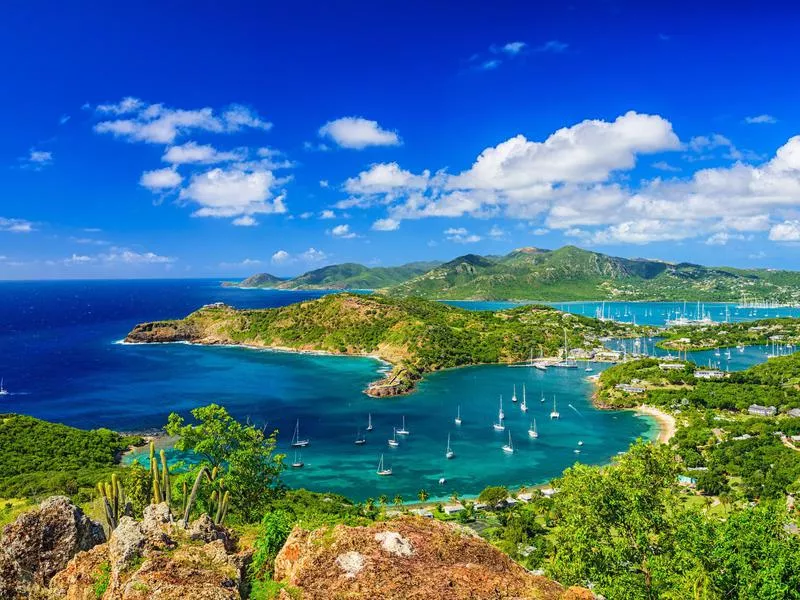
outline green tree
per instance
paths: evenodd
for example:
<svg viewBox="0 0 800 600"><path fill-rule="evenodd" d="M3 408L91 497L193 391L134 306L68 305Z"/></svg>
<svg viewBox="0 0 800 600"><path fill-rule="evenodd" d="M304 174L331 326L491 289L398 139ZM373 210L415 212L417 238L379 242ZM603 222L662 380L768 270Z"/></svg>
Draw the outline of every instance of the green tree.
<svg viewBox="0 0 800 600"><path fill-rule="evenodd" d="M399 494L395 495L395 496L393 500L393 504L397 507L398 507L402 506L404 501L403 500L402 496Z"/></svg>
<svg viewBox="0 0 800 600"><path fill-rule="evenodd" d="M503 486L488 486L481 491L478 497L479 501L486 504L491 508L493 508L501 502L505 501L509 494L508 489Z"/></svg>
<svg viewBox="0 0 800 600"><path fill-rule="evenodd" d="M654 579L654 571L674 549L680 503L675 482L679 469L672 452L667 446L648 444L639 441L613 464L604 468L577 465L567 470L555 486L559 491L554 497L554 507L558 524L552 539L554 551L549 566L551 573L562 583L593 583L601 593L613 598L658 598L661 582Z"/></svg>
<svg viewBox="0 0 800 600"><path fill-rule="evenodd" d="M201 465L219 469L221 475L216 480L230 493L232 508L248 523L260 518L280 484L279 476L284 466L284 455L275 453L277 430L268 435L263 430L249 424L242 424L229 415L225 408L215 404L191 410L196 424L185 424L183 418L174 412L170 415L166 429L168 434L179 437L174 447L182 451L191 451L201 458Z"/></svg>
<svg viewBox="0 0 800 600"><path fill-rule="evenodd" d="M417 496L421 503L422 502L426 502L429 497L429 496L428 492L424 489L420 489L417 495Z"/></svg>
<svg viewBox="0 0 800 600"><path fill-rule="evenodd" d="M379 497L378 501L382 508L383 507L387 506L388 502L388 496L384 494L383 494Z"/></svg>
<svg viewBox="0 0 800 600"><path fill-rule="evenodd" d="M134 517L141 518L144 508L150 504L152 496L151 485L152 487L152 475L149 469L145 469L136 459L126 471L123 484L127 500L130 502Z"/></svg>

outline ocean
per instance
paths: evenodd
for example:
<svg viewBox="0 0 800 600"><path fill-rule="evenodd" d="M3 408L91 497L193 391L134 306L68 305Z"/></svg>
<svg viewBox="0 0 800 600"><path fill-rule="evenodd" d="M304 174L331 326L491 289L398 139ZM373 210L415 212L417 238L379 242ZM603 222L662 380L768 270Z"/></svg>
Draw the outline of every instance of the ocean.
<svg viewBox="0 0 800 600"><path fill-rule="evenodd" d="M304 469L288 469L284 477L288 484L344 494L355 499L398 494L411 501L422 487L434 498L476 493L489 484L525 485L544 483L578 460L588 464L603 464L638 437L653 439L658 432L654 421L627 411L598 411L590 403L591 386L583 369L542 371L502 366L482 366L444 371L427 377L412 396L373 400L361 392L386 366L370 358L315 356L227 347L203 347L179 344L129 345L118 343L135 324L145 321L181 317L207 303L220 301L241 308L274 307L321 296L325 292L296 292L223 288L218 280L0 282L0 375L9 394L0 398L0 412L16 412L84 428L107 427L128 432L162 427L171 411L187 415L190 409L214 402L225 406L237 418L279 429L279 446L291 463L295 456L289 442L298 419L302 436L312 440L302 454ZM410 432L394 450L386 443L404 416ZM520 400L524 383L531 409L526 416L511 400L514 385ZM364 428L371 412L374 428L362 447L354 444L358 430ZM493 430L502 393L507 427L502 434ZM390 477L378 477L375 472L381 453L395 473ZM501 451L510 431L516 452L510 456ZM535 417L540 438L530 440L527 431ZM448 432L456 458L444 458ZM554 397L562 419L549 420ZM463 421L460 427L453 420L460 405ZM485 308L478 302L470 308Z"/></svg>

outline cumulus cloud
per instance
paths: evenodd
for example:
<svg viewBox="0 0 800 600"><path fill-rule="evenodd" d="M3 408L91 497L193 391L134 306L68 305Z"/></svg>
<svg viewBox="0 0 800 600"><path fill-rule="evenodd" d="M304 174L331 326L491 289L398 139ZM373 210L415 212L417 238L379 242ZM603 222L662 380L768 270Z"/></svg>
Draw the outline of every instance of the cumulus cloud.
<svg viewBox="0 0 800 600"><path fill-rule="evenodd" d="M526 42L517 41L513 42L510 42L503 45L500 50L505 53L513 56L517 55L523 51L527 45Z"/></svg>
<svg viewBox="0 0 800 600"><path fill-rule="evenodd" d="M391 218L377 219L372 225L371 229L375 231L394 231L400 228L400 221Z"/></svg>
<svg viewBox="0 0 800 600"><path fill-rule="evenodd" d="M38 150L34 148L31 148L26 156L20 157L19 160L21 168L31 170L38 171L50 165L53 161L53 153L49 151Z"/></svg>
<svg viewBox="0 0 800 600"><path fill-rule="evenodd" d="M319 263L327 259L326 253L320 250L310 247L306 251L296 254L292 254L282 249L275 252L271 258L271 262L276 265L290 264L299 262L307 264L314 264Z"/></svg>
<svg viewBox="0 0 800 600"><path fill-rule="evenodd" d="M235 226L246 227L252 227L258 225L258 222L250 215L243 215L232 220L232 224Z"/></svg>
<svg viewBox="0 0 800 600"><path fill-rule="evenodd" d="M407 190L416 189L424 189L428 186L430 178L430 171L424 171L419 176L401 168L395 161L391 163L375 163L368 170L360 172L357 176L346 180L344 188L348 193L364 195L371 194L384 194L399 189Z"/></svg>
<svg viewBox="0 0 800 600"><path fill-rule="evenodd" d="M4 232L19 233L29 233L34 231L33 223L24 219L0 217L0 231Z"/></svg>
<svg viewBox="0 0 800 600"><path fill-rule="evenodd" d="M326 232L333 237L343 239L351 239L357 237L355 233L351 231L348 224L341 224L334 227Z"/></svg>
<svg viewBox="0 0 800 600"><path fill-rule="evenodd" d="M665 161L655 161L651 166L656 169L667 172L680 172L681 168L672 165Z"/></svg>
<svg viewBox="0 0 800 600"><path fill-rule="evenodd" d="M788 220L772 226L769 232L769 239L773 241L782 242L800 242L800 220Z"/></svg>
<svg viewBox="0 0 800 600"><path fill-rule="evenodd" d="M480 235L470 234L467 229L461 227L459 228L449 228L444 231L447 240L457 243L461 243L466 244L479 242L481 239Z"/></svg>
<svg viewBox="0 0 800 600"><path fill-rule="evenodd" d="M535 50L536 52L540 52L561 53L567 50L569 45L565 43L558 40L550 40L539 46Z"/></svg>
<svg viewBox="0 0 800 600"><path fill-rule="evenodd" d="M489 237L496 239L501 239L506 236L506 232L502 228L497 225L493 225L488 233Z"/></svg>
<svg viewBox="0 0 800 600"><path fill-rule="evenodd" d="M137 98L128 97L115 104L102 104L95 107L98 115L114 117L98 122L93 129L98 133L108 133L131 142L142 142L160 144L172 144L177 137L197 131L220 133L228 133L248 129L270 130L272 124L264 120L249 108L239 105L231 105L219 114L209 107L187 110L167 107L162 104L148 104Z"/></svg>
<svg viewBox="0 0 800 600"><path fill-rule="evenodd" d="M273 254L271 258L271 262L275 264L281 264L287 262L290 258L289 253L283 250L278 250Z"/></svg>
<svg viewBox="0 0 800 600"><path fill-rule="evenodd" d="M321 211L319 217L321 219L326 220L335 219L336 215L333 210L328 209L324 209L326 210Z"/></svg>
<svg viewBox="0 0 800 600"><path fill-rule="evenodd" d="M761 114L761 115L745 117L744 122L748 124L773 124L777 122L777 120L774 116L767 114Z"/></svg>
<svg viewBox="0 0 800 600"><path fill-rule="evenodd" d="M485 70L493 70L498 68L502 64L500 60L494 59L483 61L480 65L480 69Z"/></svg>
<svg viewBox="0 0 800 600"><path fill-rule="evenodd" d="M377 122L360 117L343 117L327 123L320 128L318 133L321 137L330 139L342 148L361 149L371 146L395 146L400 144L401 140L396 132L383 129Z"/></svg>
<svg viewBox="0 0 800 600"><path fill-rule="evenodd" d="M198 205L192 216L201 217L240 217L258 214L280 214L286 212L283 195L275 196L273 192L278 183L273 173L267 170L245 170L234 167L225 170L219 167L192 176L187 186L180 191L180 199ZM247 224L247 220L238 224Z"/></svg>
<svg viewBox="0 0 800 600"><path fill-rule="evenodd" d="M177 188L183 182L183 178L174 168L162 168L143 172L139 181L140 185L154 192L169 190Z"/></svg>
<svg viewBox="0 0 800 600"><path fill-rule="evenodd" d="M162 157L162 161L170 163L174 165L191 164L212 164L233 161L240 161L245 159L247 154L246 149L240 149L228 152L220 152L210 145L200 145L193 141L189 141L182 145L172 146L167 149Z"/></svg>

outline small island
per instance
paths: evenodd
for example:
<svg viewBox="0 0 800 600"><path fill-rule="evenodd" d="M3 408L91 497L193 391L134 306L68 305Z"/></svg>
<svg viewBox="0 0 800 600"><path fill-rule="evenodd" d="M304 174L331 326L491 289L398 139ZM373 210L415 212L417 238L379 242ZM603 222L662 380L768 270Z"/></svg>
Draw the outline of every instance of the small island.
<svg viewBox="0 0 800 600"><path fill-rule="evenodd" d="M341 293L273 309L238 310L223 304L208 305L180 320L158 321L137 325L125 338L126 343L186 342L207 345L235 345L301 352L314 352L373 357L390 363L393 367L386 377L370 385L365 392L374 397L392 396L409 393L425 374L443 369L477 364L518 363L533 357L563 357L566 336L566 346L587 357L603 347L603 339L611 337L633 337L649 333L651 328L600 320L562 312L548 306L530 305L502 311L472 311L429 300Z"/></svg>

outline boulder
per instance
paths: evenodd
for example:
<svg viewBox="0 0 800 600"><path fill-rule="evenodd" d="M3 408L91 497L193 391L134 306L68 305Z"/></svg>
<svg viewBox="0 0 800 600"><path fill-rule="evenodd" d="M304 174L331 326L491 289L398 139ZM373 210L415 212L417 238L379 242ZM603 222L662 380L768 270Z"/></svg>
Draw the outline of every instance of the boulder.
<svg viewBox="0 0 800 600"><path fill-rule="evenodd" d="M106 541L102 526L89 518L66 497L54 496L43 501L39 508L22 514L15 521L4 528L0 542L0 598L28 597L36 587L46 587L55 574L64 569L72 558L80 552L88 550Z"/></svg>
<svg viewBox="0 0 800 600"><path fill-rule="evenodd" d="M468 598L563 600L594 597L590 591L580 588L565 589L554 581L530 573L483 539L454 525L419 517L403 517L365 527L350 527L342 525L310 531L295 528L275 560L274 578L299 589L304 600L326 600L332 598L403 600L454 600Z"/></svg>

